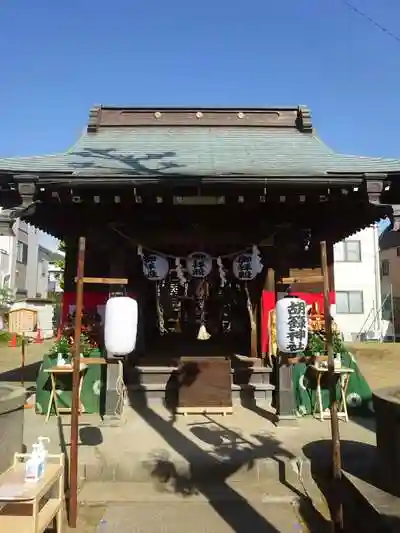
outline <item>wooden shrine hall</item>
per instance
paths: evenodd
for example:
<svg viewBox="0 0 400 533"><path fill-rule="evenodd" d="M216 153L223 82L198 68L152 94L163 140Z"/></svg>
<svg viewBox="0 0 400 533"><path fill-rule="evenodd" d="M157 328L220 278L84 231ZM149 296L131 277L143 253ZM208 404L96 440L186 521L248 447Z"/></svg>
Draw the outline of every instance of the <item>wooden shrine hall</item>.
<svg viewBox="0 0 400 533"><path fill-rule="evenodd" d="M95 107L90 112L86 131L69 151L55 155L0 159L0 228L3 235L12 230L13 221L18 217L66 242L66 261L63 321L68 323L74 310L78 238L86 236L85 275L100 278L108 277L128 279L126 286L85 285L84 311L101 322L103 309L110 292L125 291L139 302L139 330L137 348L126 364L126 385L150 398L163 396L172 373L185 358L225 359L232 368L232 393L242 397L243 390L250 390L256 399L269 400L275 392L279 397L279 416L294 415L288 365L282 363L274 376L270 368L275 364L270 352L269 317L277 299L289 291L308 297L307 302L323 301L319 242L327 241L331 299L334 303L333 244L386 216L391 218L396 229L398 212L394 206L400 203L400 160L354 156L334 152L318 138L313 128L310 110L305 107L245 109ZM218 371L203 371L202 395L208 395L205 381ZM113 366L110 362L107 381L112 396Z"/></svg>

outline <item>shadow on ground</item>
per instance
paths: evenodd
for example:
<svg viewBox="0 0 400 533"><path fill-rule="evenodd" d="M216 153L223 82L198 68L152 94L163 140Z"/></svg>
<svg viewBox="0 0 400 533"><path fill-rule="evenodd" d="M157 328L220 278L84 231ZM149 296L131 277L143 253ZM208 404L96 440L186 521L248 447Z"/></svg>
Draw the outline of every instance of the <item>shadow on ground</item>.
<svg viewBox="0 0 400 533"><path fill-rule="evenodd" d="M0 374L0 381L6 381L16 383L21 383L22 379L25 383L29 383L36 382L38 372L42 361L39 361L28 365L24 367L23 372L20 366L17 367L8 371L2 372Z"/></svg>
<svg viewBox="0 0 400 533"><path fill-rule="evenodd" d="M135 412L151 427L182 457L189 463L189 468L182 473L167 454L162 452L149 458L146 465L151 476L160 489L169 490L187 497L197 493L203 494L214 509L235 532L246 532L251 528L252 532L277 532L276 528L270 523L240 494L226 481L240 469L253 469L257 458L272 458L281 463L279 472L284 473L284 459L294 458L289 452L281 447L279 442L271 436L260 434L252 436L257 443L246 440L243 436L206 415L204 423L192 424L191 431L196 437L211 446L211 452L206 452L185 436L174 425L177 417L173 411L169 421L163 418L149 407L144 389L140 395L129 391L130 403ZM315 510L306 496L287 483L284 474L281 481L299 497L299 521L304 520L314 532L325 531L326 522L319 520L319 513ZM174 389L175 396L169 405L170 409L177 405L179 390ZM210 484L208 475L211 469L219 472ZM196 456L198 459L195 464L191 459ZM138 375L136 385L140 387ZM190 379L197 379L194 375Z"/></svg>

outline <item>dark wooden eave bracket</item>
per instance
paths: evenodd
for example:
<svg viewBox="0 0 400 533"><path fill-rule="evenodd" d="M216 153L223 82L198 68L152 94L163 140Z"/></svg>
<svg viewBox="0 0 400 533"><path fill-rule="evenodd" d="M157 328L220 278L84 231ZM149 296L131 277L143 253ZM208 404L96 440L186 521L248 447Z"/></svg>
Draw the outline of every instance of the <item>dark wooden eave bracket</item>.
<svg viewBox="0 0 400 533"><path fill-rule="evenodd" d="M33 214L36 208L38 202L34 200L36 193L36 184L38 180L38 176L26 175L15 175L14 179L17 184L17 189L20 196L21 202L18 206L0 211L0 235L14 235L13 230L13 226L16 219Z"/></svg>
<svg viewBox="0 0 400 533"><path fill-rule="evenodd" d="M400 231L400 205L383 204L381 204L381 200L381 196L384 190L385 182L381 179L367 179L367 191L370 204L376 205L380 204L383 206L388 205L392 208L392 231ZM382 177L386 179L386 175Z"/></svg>

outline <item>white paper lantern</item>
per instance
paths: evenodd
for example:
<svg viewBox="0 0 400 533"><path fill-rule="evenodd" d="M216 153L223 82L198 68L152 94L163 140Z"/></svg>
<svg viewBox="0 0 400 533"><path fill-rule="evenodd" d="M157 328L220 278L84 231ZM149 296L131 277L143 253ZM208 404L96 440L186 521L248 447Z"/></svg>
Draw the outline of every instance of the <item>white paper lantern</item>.
<svg viewBox="0 0 400 533"><path fill-rule="evenodd" d="M301 299L292 297L286 297L278 301L276 305L276 330L277 344L279 351L286 353L296 353L304 351L308 342L308 328L307 305L305 301Z"/></svg>
<svg viewBox="0 0 400 533"><path fill-rule="evenodd" d="M212 257L206 253L200 252L194 252L188 256L186 264L188 272L193 278L205 278L211 272L212 268Z"/></svg>
<svg viewBox="0 0 400 533"><path fill-rule="evenodd" d="M259 271L259 265L256 256L252 253L242 253L234 258L232 266L234 275L241 281L249 281L255 278Z"/></svg>
<svg viewBox="0 0 400 533"><path fill-rule="evenodd" d="M129 297L122 296L120 297L112 297L107 301L105 311L105 327L104 336L105 348L110 354L122 356L130 353L135 349L137 336L138 316L138 306L137 301Z"/></svg>
<svg viewBox="0 0 400 533"><path fill-rule="evenodd" d="M146 278L151 280L158 281L163 279L167 276L169 269L169 264L168 259L164 257L157 254L150 253L148 254L143 254L142 257L143 272Z"/></svg>

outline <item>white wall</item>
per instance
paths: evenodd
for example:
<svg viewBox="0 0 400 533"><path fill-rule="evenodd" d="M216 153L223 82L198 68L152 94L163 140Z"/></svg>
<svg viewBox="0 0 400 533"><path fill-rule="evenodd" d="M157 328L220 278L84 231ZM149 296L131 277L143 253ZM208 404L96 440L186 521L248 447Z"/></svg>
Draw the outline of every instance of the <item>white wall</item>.
<svg viewBox="0 0 400 533"><path fill-rule="evenodd" d="M0 236L0 285L4 280L6 285L12 288L13 290L26 291L28 297L35 297L38 293L43 297L47 297L48 287L48 265L53 253L57 251L59 246L59 241L53 237L43 232L21 220L16 220L13 228L14 236ZM26 264L16 262L16 249L18 240L27 245L27 259Z"/></svg>
<svg viewBox="0 0 400 533"><path fill-rule="evenodd" d="M338 261L340 254L340 242L334 246L334 269L335 291L363 291L363 313L354 314L348 313L339 313L336 307L335 319L346 341L351 341L361 331L369 331L378 339L381 334L381 313L377 313L381 305L380 274L378 239L377 225L364 229L345 240L354 241L360 241L361 247L361 262Z"/></svg>

